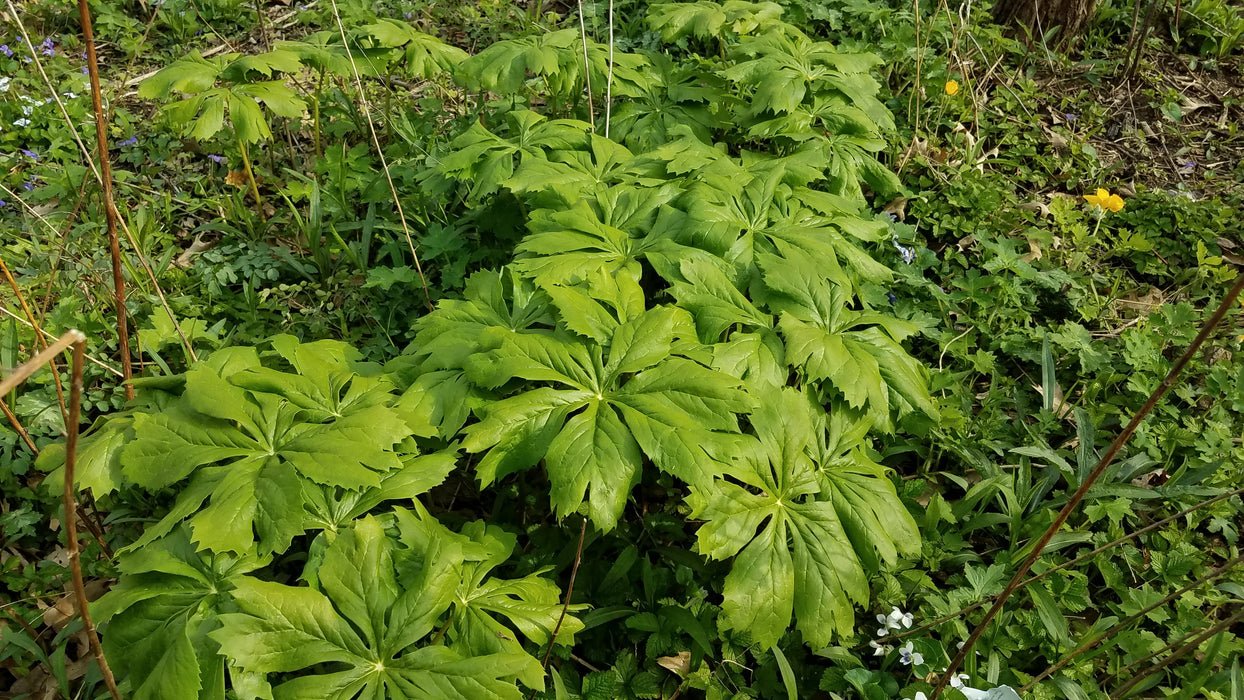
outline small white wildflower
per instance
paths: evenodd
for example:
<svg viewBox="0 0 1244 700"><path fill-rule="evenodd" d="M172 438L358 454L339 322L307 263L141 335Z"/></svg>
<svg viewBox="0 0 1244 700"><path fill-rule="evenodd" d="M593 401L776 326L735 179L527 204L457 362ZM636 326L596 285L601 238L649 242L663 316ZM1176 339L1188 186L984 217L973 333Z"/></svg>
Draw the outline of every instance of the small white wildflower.
<svg viewBox="0 0 1244 700"><path fill-rule="evenodd" d="M876 636L881 637L887 636L889 633L889 627L888 616L879 614L876 617L878 622L881 626L876 632Z"/></svg>
<svg viewBox="0 0 1244 700"><path fill-rule="evenodd" d="M21 109L23 116L31 116L33 112L33 107L26 105L22 105Z"/></svg>
<svg viewBox="0 0 1244 700"><path fill-rule="evenodd" d="M900 660L903 665L919 665L923 664L923 657L921 653L914 651L914 647L912 642L908 642L907 644L899 649L900 653Z"/></svg>
<svg viewBox="0 0 1244 700"><path fill-rule="evenodd" d="M26 127L30 125L31 121L26 118L21 118L14 121L13 124L15 126L22 127Z"/></svg>
<svg viewBox="0 0 1244 700"><path fill-rule="evenodd" d="M965 687L964 685L965 681L969 680L970 676L965 673L958 673L951 676L949 680L949 683L952 688L961 689Z"/></svg>
<svg viewBox="0 0 1244 700"><path fill-rule="evenodd" d="M874 649L873 656L883 656L889 653L894 648L889 645L883 645L879 644L875 641L870 641L869 646Z"/></svg>
<svg viewBox="0 0 1244 700"><path fill-rule="evenodd" d="M76 98L78 95L72 91L68 91L61 94L63 96L71 100Z"/></svg>
<svg viewBox="0 0 1244 700"><path fill-rule="evenodd" d="M910 699L904 698L904 700L927 700L927 696L922 692L918 691L915 695L915 697Z"/></svg>
<svg viewBox="0 0 1244 700"><path fill-rule="evenodd" d="M10 89L11 77L4 77L0 79L0 92L6 92Z"/></svg>
<svg viewBox="0 0 1244 700"><path fill-rule="evenodd" d="M887 623L890 628L897 630L904 628L911 628L914 620L913 614L903 612L895 605L887 619Z"/></svg>

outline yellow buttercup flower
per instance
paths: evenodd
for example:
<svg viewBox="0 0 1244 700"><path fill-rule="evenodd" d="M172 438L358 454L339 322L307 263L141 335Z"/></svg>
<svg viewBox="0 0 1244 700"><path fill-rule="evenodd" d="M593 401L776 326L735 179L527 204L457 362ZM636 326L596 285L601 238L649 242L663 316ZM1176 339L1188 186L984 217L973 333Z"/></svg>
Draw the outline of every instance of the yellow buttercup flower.
<svg viewBox="0 0 1244 700"><path fill-rule="evenodd" d="M952 96L958 93L960 86L958 82L954 80L948 80L945 84L945 94Z"/></svg>
<svg viewBox="0 0 1244 700"><path fill-rule="evenodd" d="M1084 199L1090 204L1109 210L1113 212L1118 212L1124 208L1124 200L1117 194L1111 194L1106 189L1098 188L1095 194L1091 195L1084 195Z"/></svg>

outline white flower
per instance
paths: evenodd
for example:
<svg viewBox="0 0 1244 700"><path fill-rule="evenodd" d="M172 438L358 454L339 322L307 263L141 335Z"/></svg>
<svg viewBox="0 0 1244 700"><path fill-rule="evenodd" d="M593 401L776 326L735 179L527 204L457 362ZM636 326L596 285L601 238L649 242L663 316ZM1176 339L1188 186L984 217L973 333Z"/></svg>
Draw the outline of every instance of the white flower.
<svg viewBox="0 0 1244 700"><path fill-rule="evenodd" d="M914 620L913 614L902 612L897 606L893 606L892 610L887 619L888 626L896 630L903 628L911 628Z"/></svg>
<svg viewBox="0 0 1244 700"><path fill-rule="evenodd" d="M904 698L904 700L927 700L925 693L918 691L915 695L915 697L911 699Z"/></svg>
<svg viewBox="0 0 1244 700"><path fill-rule="evenodd" d="M30 125L30 120L26 118L21 118L14 121L13 124L15 126L22 127L26 127Z"/></svg>
<svg viewBox="0 0 1244 700"><path fill-rule="evenodd" d="M913 643L909 642L899 649L900 653L900 660L903 665L919 665L923 664L923 657L921 653L914 651Z"/></svg>
<svg viewBox="0 0 1244 700"><path fill-rule="evenodd" d="M870 641L869 646L874 649L874 656L883 656L889 653L894 648L889 645L883 645L879 644L875 641Z"/></svg>
<svg viewBox="0 0 1244 700"><path fill-rule="evenodd" d="M4 77L0 79L0 92L6 92L10 89L11 77Z"/></svg>
<svg viewBox="0 0 1244 700"><path fill-rule="evenodd" d="M77 94L71 91L68 91L61 94L68 99L76 99L77 95Z"/></svg>
<svg viewBox="0 0 1244 700"><path fill-rule="evenodd" d="M950 677L949 683L952 688L963 689L965 681L970 679L969 675L965 673L958 673Z"/></svg>
<svg viewBox="0 0 1244 700"><path fill-rule="evenodd" d="M877 637L883 637L889 635L889 624L887 616L879 614L876 617L881 627L876 632Z"/></svg>

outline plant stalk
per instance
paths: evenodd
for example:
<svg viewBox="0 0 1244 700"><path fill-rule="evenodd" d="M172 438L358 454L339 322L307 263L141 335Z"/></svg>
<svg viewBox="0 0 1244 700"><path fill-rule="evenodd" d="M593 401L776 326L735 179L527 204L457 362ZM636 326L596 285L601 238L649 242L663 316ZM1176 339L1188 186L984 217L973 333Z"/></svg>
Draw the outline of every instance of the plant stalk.
<svg viewBox="0 0 1244 700"><path fill-rule="evenodd" d="M113 278L114 294L123 379L127 400L132 400L134 396L130 355L124 281L117 225L118 214L115 204L113 190L113 181L107 144L107 120L103 111L100 78L88 0L78 0L78 5L81 29L86 49L88 69L95 120L101 182Z"/></svg>
<svg viewBox="0 0 1244 700"><path fill-rule="evenodd" d="M258 190L257 185L245 140L239 138L240 151L246 176L250 185L251 192L255 202L256 211L261 221L266 221L261 198Z"/></svg>
<svg viewBox="0 0 1244 700"><path fill-rule="evenodd" d="M100 669L106 686L115 700L122 700L114 677L105 657L95 628L90 616L81 566L77 532L77 509L74 496L74 482L81 404L86 337L76 329L65 333L64 338L69 339L74 347L70 399L70 419L66 444L63 497L65 518L66 543L77 607L95 659Z"/></svg>
<svg viewBox="0 0 1244 700"><path fill-rule="evenodd" d="M586 530L587 518L583 517L577 548L563 607L557 623L552 633L547 650L542 661L542 667L547 670L553 648L571 603L577 573L581 560Z"/></svg>

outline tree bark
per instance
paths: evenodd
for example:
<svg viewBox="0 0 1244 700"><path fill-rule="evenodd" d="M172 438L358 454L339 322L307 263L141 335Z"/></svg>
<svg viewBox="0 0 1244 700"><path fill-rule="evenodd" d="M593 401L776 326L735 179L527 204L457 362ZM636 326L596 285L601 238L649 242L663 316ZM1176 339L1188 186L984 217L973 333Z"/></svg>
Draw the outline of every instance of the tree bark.
<svg viewBox="0 0 1244 700"><path fill-rule="evenodd" d="M1055 27L1059 28L1054 40L1056 45L1064 46L1082 31L1094 15L1096 8L1096 0L998 0L994 7L994 21L1030 36L1032 40L1040 41L1045 34Z"/></svg>

